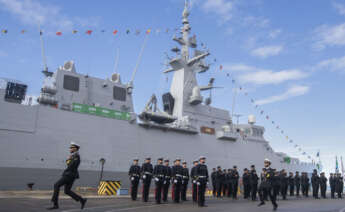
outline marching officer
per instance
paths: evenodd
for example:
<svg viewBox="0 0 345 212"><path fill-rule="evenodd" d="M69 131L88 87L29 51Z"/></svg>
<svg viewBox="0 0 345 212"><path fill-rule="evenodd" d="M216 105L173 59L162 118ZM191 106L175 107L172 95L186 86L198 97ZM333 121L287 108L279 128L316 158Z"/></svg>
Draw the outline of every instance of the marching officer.
<svg viewBox="0 0 345 212"><path fill-rule="evenodd" d="M149 196L150 185L151 183L153 171L153 166L151 163L151 158L146 158L145 161L145 163L143 163L141 168L141 172L143 187L142 198L144 202L148 202Z"/></svg>
<svg viewBox="0 0 345 212"><path fill-rule="evenodd" d="M211 177L212 183L213 193L212 191L213 197L216 197L217 190L216 179L217 172L216 168L213 168L212 170Z"/></svg>
<svg viewBox="0 0 345 212"><path fill-rule="evenodd" d="M251 165L250 179L251 193L251 197L252 201L256 201L257 197L257 193L258 183L259 178L256 172L255 167L254 165Z"/></svg>
<svg viewBox="0 0 345 212"><path fill-rule="evenodd" d="M168 195L170 184L171 179L172 175L172 170L170 166L169 165L169 160L167 159L164 160L165 174L163 186L163 201L166 202L168 201Z"/></svg>
<svg viewBox="0 0 345 212"><path fill-rule="evenodd" d="M334 173L330 173L329 181L331 192L331 198L333 199L335 198L334 193L335 195L335 188L336 182L335 178L336 179L333 174Z"/></svg>
<svg viewBox="0 0 345 212"><path fill-rule="evenodd" d="M297 170L295 173L295 178L294 178L296 189L296 197L299 197L300 188L301 182L300 175L299 177L299 173Z"/></svg>
<svg viewBox="0 0 345 212"><path fill-rule="evenodd" d="M162 190L164 183L166 173L166 169L164 165L163 164L163 158L158 158L157 162L157 166L156 164L153 171L153 174L156 186L155 195L155 199L157 204L161 204L162 197L161 192L162 194Z"/></svg>
<svg viewBox="0 0 345 212"><path fill-rule="evenodd" d="M326 195L327 183L327 177L326 179L325 174L323 171L320 176L320 185L321 197L325 199L326 199Z"/></svg>
<svg viewBox="0 0 345 212"><path fill-rule="evenodd" d="M273 194L272 189L272 180L274 175L274 171L273 170L270 166L271 165L271 161L267 159L264 160L264 164L265 168L263 170L263 177L262 181L260 185L260 204L257 206L261 206L265 204L264 199L264 195L265 193L268 194L272 203L274 212L276 209L277 211L278 206L276 202L276 198Z"/></svg>
<svg viewBox="0 0 345 212"><path fill-rule="evenodd" d="M187 201L187 197L186 197L189 179L189 169L187 167L187 163L185 160L182 164L183 168L182 178L181 193L181 200L183 201Z"/></svg>
<svg viewBox="0 0 345 212"><path fill-rule="evenodd" d="M279 194L280 188L281 187L280 184L280 173L274 169L274 176L272 178L272 184L273 194L275 197L276 199Z"/></svg>
<svg viewBox="0 0 345 212"><path fill-rule="evenodd" d="M244 199L246 199L250 197L250 176L249 172L247 168L246 169L245 167L244 172L242 176L242 180L244 192Z"/></svg>
<svg viewBox="0 0 345 212"><path fill-rule="evenodd" d="M137 192L140 179L140 169L141 169L139 165L138 166L139 159L135 159L134 158L133 163L130 168L129 171L128 176L129 174L131 185L131 196L132 200L136 200L137 198Z"/></svg>
<svg viewBox="0 0 345 212"><path fill-rule="evenodd" d="M81 147L79 145L73 142L72 142L70 146L70 153L71 153L69 157L66 161L67 167L64 171L61 178L54 184L54 192L52 197L53 207L47 208L49 210L59 209L58 201L59 195L59 191L61 186L64 186L64 192L76 201L81 203L81 209L83 209L87 200L86 198L83 198L77 194L72 191L71 190L72 187L75 180L79 178L79 175L78 168L80 164L80 156L78 151Z"/></svg>
<svg viewBox="0 0 345 212"><path fill-rule="evenodd" d="M197 202L197 172L196 174L197 169L198 161L193 161L193 166L191 170L191 174L190 174L192 182L192 196L193 202Z"/></svg>
<svg viewBox="0 0 345 212"><path fill-rule="evenodd" d="M232 175L231 174L232 188L232 193L233 191L232 195L233 199L237 199L238 186L239 174L237 170L237 166L233 166Z"/></svg>
<svg viewBox="0 0 345 212"><path fill-rule="evenodd" d="M289 186L289 192L290 196L294 196L294 181L293 172L289 172L288 182Z"/></svg>
<svg viewBox="0 0 345 212"><path fill-rule="evenodd" d="M201 156L199 159L199 163L197 166L197 171L198 183L197 181L198 189L198 206L201 207L207 207L205 204L205 196L206 186L208 182L208 170L206 164L205 166L206 158L207 157Z"/></svg>
<svg viewBox="0 0 345 212"><path fill-rule="evenodd" d="M181 159L177 159L174 161L174 165L172 168L172 177L173 181L172 190L172 198L175 203L179 203L180 201L180 196L182 181L183 171L183 167L180 165Z"/></svg>
<svg viewBox="0 0 345 212"><path fill-rule="evenodd" d="M320 179L317 173L317 170L315 169L314 168L313 173L311 179L312 186L313 192L313 196L315 199L319 199L318 195L319 189Z"/></svg>

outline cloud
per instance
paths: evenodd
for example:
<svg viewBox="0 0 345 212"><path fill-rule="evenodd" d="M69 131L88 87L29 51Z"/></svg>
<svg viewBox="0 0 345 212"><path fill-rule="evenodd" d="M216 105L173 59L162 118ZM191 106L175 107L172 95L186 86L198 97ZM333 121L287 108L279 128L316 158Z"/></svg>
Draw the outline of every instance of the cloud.
<svg viewBox="0 0 345 212"><path fill-rule="evenodd" d="M205 0L205 1L202 6L202 8L205 12L210 13L214 13L220 16L221 17L223 22L229 21L232 18L232 14L231 13L234 7L234 3L232 1L220 0Z"/></svg>
<svg viewBox="0 0 345 212"><path fill-rule="evenodd" d="M337 11L340 15L345 15L345 5L339 3L333 2L333 6Z"/></svg>
<svg viewBox="0 0 345 212"><path fill-rule="evenodd" d="M260 17L249 16L244 18L244 24L246 25L262 28L268 27L270 22L270 20L266 18Z"/></svg>
<svg viewBox="0 0 345 212"><path fill-rule="evenodd" d="M291 80L297 80L302 79L308 76L307 74L301 71L296 69L291 69L293 70L284 70L276 72L274 72L271 70L263 70L252 73L248 73L243 75L241 75L237 78L243 83L250 83L258 85L274 84L278 84Z"/></svg>
<svg viewBox="0 0 345 212"><path fill-rule="evenodd" d="M0 50L0 57L5 57L9 55L4 51Z"/></svg>
<svg viewBox="0 0 345 212"><path fill-rule="evenodd" d="M284 47L282 45L279 45L275 46L266 46L258 48L255 49L251 51L251 55L259 57L264 59L265 58L272 56L275 56L281 53Z"/></svg>
<svg viewBox="0 0 345 212"><path fill-rule="evenodd" d="M273 30L269 32L268 36L273 39L277 37L277 36L281 34L282 30L280 29L275 29L277 30Z"/></svg>
<svg viewBox="0 0 345 212"><path fill-rule="evenodd" d="M334 58L321 61L321 62L316 65L316 69L326 69L330 71L345 73L345 56L338 58Z"/></svg>
<svg viewBox="0 0 345 212"><path fill-rule="evenodd" d="M287 91L279 95L277 95L269 97L262 99L256 101L255 104L260 105L262 105L276 102L286 100L290 98L304 95L309 92L310 88L310 87L307 86L295 85L291 87L287 90Z"/></svg>
<svg viewBox="0 0 345 212"><path fill-rule="evenodd" d="M95 23L94 17L90 17L86 19L78 17L72 18L67 16L61 12L61 8L54 5L42 4L37 0L0 0L0 5L2 5L0 8L11 13L15 17L19 19L22 23L34 26L38 26L39 23L43 26L47 26L57 28L60 30L70 30L77 24L81 24L89 22L90 19L93 25Z"/></svg>
<svg viewBox="0 0 345 212"><path fill-rule="evenodd" d="M316 50L321 50L328 46L341 46L345 45L345 23L333 26L323 25L317 28L314 32L315 36L314 40L316 40L316 41L313 46Z"/></svg>

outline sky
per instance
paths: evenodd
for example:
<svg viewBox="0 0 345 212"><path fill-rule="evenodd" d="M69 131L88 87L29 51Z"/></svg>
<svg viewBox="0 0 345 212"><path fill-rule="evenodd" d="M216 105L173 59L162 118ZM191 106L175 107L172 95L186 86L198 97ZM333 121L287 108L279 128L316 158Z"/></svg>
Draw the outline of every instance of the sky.
<svg viewBox="0 0 345 212"><path fill-rule="evenodd" d="M279 0L192 0L190 8L190 23L200 48L207 48L211 54L206 61L212 65L209 71L198 75L198 82L202 85L207 84L211 77L215 78L215 85L225 87L213 91L213 106L227 109L243 116L238 121L246 124L248 115L252 114L256 116L258 125L266 127L265 136L275 151L287 153L304 161L309 161L302 151L317 161L316 153L320 150L320 158L326 172L335 171L335 156L345 156L344 134L345 130L345 82L345 0ZM146 30L151 29L139 68L134 81L134 101L136 113L140 113L153 93L157 94L159 101L161 95L169 90L172 74L163 74L169 57L175 56L170 50L177 45L172 39L176 28L181 28L181 16L184 5L184 0L105 0L101 1L83 0L0 0L0 77L19 80L29 85L28 94L38 97L43 80L42 69L43 69L39 34L39 25L43 33L48 69L53 72L66 61L71 60L75 61L77 72L101 78L109 78L114 71L120 72L122 82L128 82L136 65L140 49L143 44ZM115 71L115 60L118 56L118 66ZM93 30L91 35L86 34L86 30ZM72 34L72 30L77 30L77 34ZM57 36L55 32L61 32L61 36ZM118 30L116 36L111 32ZM296 143L302 150L294 147ZM140 34L136 35L136 30L140 30ZM287 141L293 139L293 145ZM278 124L281 130L275 129ZM126 34L128 28L130 33Z"/></svg>

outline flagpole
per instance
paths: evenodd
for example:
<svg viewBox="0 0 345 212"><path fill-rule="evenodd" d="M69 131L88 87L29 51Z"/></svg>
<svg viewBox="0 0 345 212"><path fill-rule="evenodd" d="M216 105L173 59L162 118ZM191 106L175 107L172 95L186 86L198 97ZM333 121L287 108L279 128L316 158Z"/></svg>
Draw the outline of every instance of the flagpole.
<svg viewBox="0 0 345 212"><path fill-rule="evenodd" d="M40 28L40 24L39 22L38 26L40 34L40 35L41 51L43 63L44 69L43 68L43 73L47 73L48 71L48 69L46 59L44 45L42 34L41 27Z"/></svg>

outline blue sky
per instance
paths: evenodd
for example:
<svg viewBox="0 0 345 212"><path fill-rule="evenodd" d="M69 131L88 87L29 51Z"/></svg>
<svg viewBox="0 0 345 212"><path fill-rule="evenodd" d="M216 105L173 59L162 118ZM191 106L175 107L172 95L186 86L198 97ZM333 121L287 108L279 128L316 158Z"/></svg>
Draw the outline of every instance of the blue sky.
<svg viewBox="0 0 345 212"><path fill-rule="evenodd" d="M345 61L345 1L337 0L317 0L313 1L289 0L276 1L272 0L192 0L190 22L199 44L204 43L211 53L208 62L214 63L209 72L198 75L199 84L206 84L210 77L216 77L216 86L224 86L224 89L214 91L213 105L231 110L234 89L243 86L236 96L235 113L243 115L240 122L246 122L249 114L257 115L257 123L266 127L266 137L276 151L283 151L304 160L308 159L286 141L286 134L306 152L315 158L316 152L321 148L321 158L327 172L335 167L334 157L344 155L345 109L344 91ZM29 94L35 96L39 93L43 78L41 73L42 65L38 27L39 22L43 31L49 70L53 71L67 60L75 60L77 71L102 78L108 78L113 72L117 48L120 52L118 70L124 83L128 81L134 68L144 37L144 32L148 27L152 29L135 81L134 102L136 106L136 112L140 112L153 92L159 96L168 90L172 74L164 75L166 52L172 56L170 49L176 45L171 39L174 29L181 26L181 16L184 0L118 0L114 1L68 0L0 0L0 29L9 31L0 35L0 77L17 79L29 85ZM284 136L271 124L272 119L285 131ZM254 99L260 107L259 111L250 103L250 98ZM85 30L93 30L92 36L86 35ZM62 36L55 36L56 31L62 31ZM116 29L120 32L115 36L111 33ZM134 35L137 29L141 30L141 35ZM265 110L265 116L260 116L260 110ZM128 36L124 31L128 29L132 30ZM78 34L72 34L72 30L78 30ZM223 65L223 71L219 70L219 65ZM236 86L230 81L236 79ZM164 33L168 27L170 33ZM269 114L270 120L264 118ZM23 35L21 30L27 30Z"/></svg>

